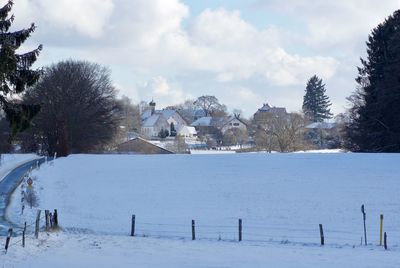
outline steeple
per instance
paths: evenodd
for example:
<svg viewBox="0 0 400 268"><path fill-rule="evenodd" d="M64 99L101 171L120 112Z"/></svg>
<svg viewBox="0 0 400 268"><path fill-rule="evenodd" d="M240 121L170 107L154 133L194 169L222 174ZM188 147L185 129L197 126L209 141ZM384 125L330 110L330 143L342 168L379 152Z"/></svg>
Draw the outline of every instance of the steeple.
<svg viewBox="0 0 400 268"><path fill-rule="evenodd" d="M153 99L152 100L149 104L149 105L151 109L151 113L152 115L156 112L155 111L156 104Z"/></svg>

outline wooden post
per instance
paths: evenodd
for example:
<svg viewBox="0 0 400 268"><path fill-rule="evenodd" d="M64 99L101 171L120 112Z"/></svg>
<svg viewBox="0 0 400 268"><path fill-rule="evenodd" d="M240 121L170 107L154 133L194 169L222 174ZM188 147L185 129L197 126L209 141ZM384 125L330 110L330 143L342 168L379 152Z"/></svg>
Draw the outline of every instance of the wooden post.
<svg viewBox="0 0 400 268"><path fill-rule="evenodd" d="M45 230L48 231L50 227L49 224L50 223L49 216L49 210L45 210Z"/></svg>
<svg viewBox="0 0 400 268"><path fill-rule="evenodd" d="M5 248L5 252L6 254L9 246L9 245L12 234L13 229L11 227L8 231L8 234L6 240Z"/></svg>
<svg viewBox="0 0 400 268"><path fill-rule="evenodd" d="M192 240L195 240L196 239L195 234L195 220L192 220Z"/></svg>
<svg viewBox="0 0 400 268"><path fill-rule="evenodd" d="M382 246L382 238L383 226L383 222L384 216L382 213L380 216L380 241L379 245Z"/></svg>
<svg viewBox="0 0 400 268"><path fill-rule="evenodd" d="M364 231L364 242L366 246L367 244L367 240L366 225L366 217L365 208L363 204L361 207L361 210L363 214Z"/></svg>
<svg viewBox="0 0 400 268"><path fill-rule="evenodd" d="M35 223L35 238L38 239L39 235L39 225L41 210L38 210L37 213L37 215Z"/></svg>
<svg viewBox="0 0 400 268"><path fill-rule="evenodd" d="M322 247L324 244L324 237L323 228L322 224L319 224L320 233L321 245Z"/></svg>
<svg viewBox="0 0 400 268"><path fill-rule="evenodd" d="M53 228L53 215L50 211L49 214L49 218L50 224L50 228Z"/></svg>
<svg viewBox="0 0 400 268"><path fill-rule="evenodd" d="M242 241L242 219L239 219L239 242Z"/></svg>
<svg viewBox="0 0 400 268"><path fill-rule="evenodd" d="M384 247L386 251L387 249L387 235L385 231L384 233Z"/></svg>
<svg viewBox="0 0 400 268"><path fill-rule="evenodd" d="M54 227L57 228L58 228L58 216L57 209L54 210L54 216L53 214L54 220Z"/></svg>
<svg viewBox="0 0 400 268"><path fill-rule="evenodd" d="M22 247L25 247L25 241L26 227L26 221L24 224L24 227L22 235Z"/></svg>
<svg viewBox="0 0 400 268"><path fill-rule="evenodd" d="M131 236L133 237L135 234L135 215L132 215L131 230Z"/></svg>

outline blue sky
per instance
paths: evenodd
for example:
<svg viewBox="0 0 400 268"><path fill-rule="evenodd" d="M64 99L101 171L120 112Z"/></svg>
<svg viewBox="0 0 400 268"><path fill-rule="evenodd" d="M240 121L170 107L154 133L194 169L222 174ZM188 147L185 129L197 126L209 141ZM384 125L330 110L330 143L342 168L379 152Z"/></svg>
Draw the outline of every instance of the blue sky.
<svg viewBox="0 0 400 268"><path fill-rule="evenodd" d="M347 98L355 88L354 79L357 73L356 67L359 63L359 57L365 55L365 41L371 29L400 6L400 0L381 0L378 5L374 0L338 0L334 1L304 0L255 0L251 1L171 0L20 0L15 2L16 28L28 25L33 21L38 25L37 30L26 46L27 50L40 43L45 46L37 66L44 66L65 59L79 59L97 62L110 68L113 80L120 93L128 96L136 102L155 99L160 107L176 104L206 94L214 95L230 109L241 109L245 116L251 116L265 101L274 106L286 107L290 111L300 111L306 82L312 75L317 74L324 80L334 113L344 112Z"/></svg>

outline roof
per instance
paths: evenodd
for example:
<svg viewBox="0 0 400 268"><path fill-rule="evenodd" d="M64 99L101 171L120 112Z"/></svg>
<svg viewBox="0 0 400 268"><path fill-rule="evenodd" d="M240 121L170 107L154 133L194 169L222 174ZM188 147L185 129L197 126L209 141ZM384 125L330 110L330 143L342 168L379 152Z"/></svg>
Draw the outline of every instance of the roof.
<svg viewBox="0 0 400 268"><path fill-rule="evenodd" d="M260 109L258 109L257 113L265 113L282 114L287 114L286 108L280 107L273 107L268 104L264 104Z"/></svg>
<svg viewBox="0 0 400 268"><path fill-rule="evenodd" d="M153 114L151 110L147 110L142 113L141 116L141 120L144 121L148 119L154 115L163 115L166 120L167 118L167 120L174 115L174 114L178 112L176 110L168 109L165 109L161 110L155 110Z"/></svg>
<svg viewBox="0 0 400 268"><path fill-rule="evenodd" d="M195 127L196 126L212 126L211 121L212 123L213 118L211 117L202 117L198 119L191 124L191 126Z"/></svg>
<svg viewBox="0 0 400 268"><path fill-rule="evenodd" d="M150 117L152 115L152 111L149 109L147 110L145 110L141 115L141 120L143 121Z"/></svg>
<svg viewBox="0 0 400 268"><path fill-rule="evenodd" d="M157 123L159 119L163 119L164 117L160 114L153 114L142 123L142 127L152 127Z"/></svg>
<svg viewBox="0 0 400 268"><path fill-rule="evenodd" d="M204 117L200 118L191 124L191 126L197 127L201 126L208 127L217 127L219 128L224 126L233 120L236 119L242 123L246 125L242 120L236 117L232 116L228 117Z"/></svg>
<svg viewBox="0 0 400 268"><path fill-rule="evenodd" d="M229 116L231 117L227 118L227 121L226 119L224 123L223 121L223 125L225 125L236 119L237 120L243 124L247 126L248 125L239 118L240 117L234 116Z"/></svg>
<svg viewBox="0 0 400 268"><path fill-rule="evenodd" d="M194 128L196 127L190 126L183 126L179 131L179 133L182 133L184 131L187 133L194 135L198 134L197 133L196 129Z"/></svg>
<svg viewBox="0 0 400 268"><path fill-rule="evenodd" d="M164 109L166 110L156 111L156 113L160 113L161 114L167 119L168 119L173 116L176 112L175 110L168 109Z"/></svg>
<svg viewBox="0 0 400 268"><path fill-rule="evenodd" d="M307 129L332 129L336 127L336 123L320 122L316 122L312 123L306 126Z"/></svg>
<svg viewBox="0 0 400 268"><path fill-rule="evenodd" d="M267 103L262 105L264 106L258 110L261 111L268 111L271 107L271 105L270 107L268 103Z"/></svg>
<svg viewBox="0 0 400 268"><path fill-rule="evenodd" d="M175 153L171 151L155 144L147 140L140 137L136 137L118 145L119 148L123 148L124 145L128 145L133 143L137 141L147 145L147 146L151 146L155 148L161 152L170 154L174 154Z"/></svg>

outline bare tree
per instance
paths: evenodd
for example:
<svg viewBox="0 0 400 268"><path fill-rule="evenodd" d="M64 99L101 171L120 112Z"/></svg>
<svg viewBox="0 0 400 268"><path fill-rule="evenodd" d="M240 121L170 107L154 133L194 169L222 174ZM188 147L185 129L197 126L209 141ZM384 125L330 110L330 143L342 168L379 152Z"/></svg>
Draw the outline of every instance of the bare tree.
<svg viewBox="0 0 400 268"><path fill-rule="evenodd" d="M30 131L35 143L40 144L42 150L52 154L56 151L59 156L65 156L72 152L78 153L99 150L113 137L118 123L117 108L115 100L115 90L111 83L109 70L97 64L84 61L77 61L69 60L58 63L47 68L38 83L27 91L24 97L24 102L30 104L40 104L41 111L33 121L33 126Z"/></svg>
<svg viewBox="0 0 400 268"><path fill-rule="evenodd" d="M258 140L260 146L265 148L269 151L276 150L282 152L289 152L303 149L307 146L304 137L304 131L305 121L304 117L300 114L296 113L291 113L284 116L277 116L273 114L268 114L257 127L258 133L256 133L256 144Z"/></svg>
<svg viewBox="0 0 400 268"><path fill-rule="evenodd" d="M219 103L218 99L214 96L205 95L198 98L194 103L194 105L198 108L203 110L205 114L205 116L219 116L226 115L226 111L227 109L225 105Z"/></svg>
<svg viewBox="0 0 400 268"><path fill-rule="evenodd" d="M228 130L223 134L222 141L224 146L241 145L243 145L248 139L248 132L238 128L233 128Z"/></svg>

